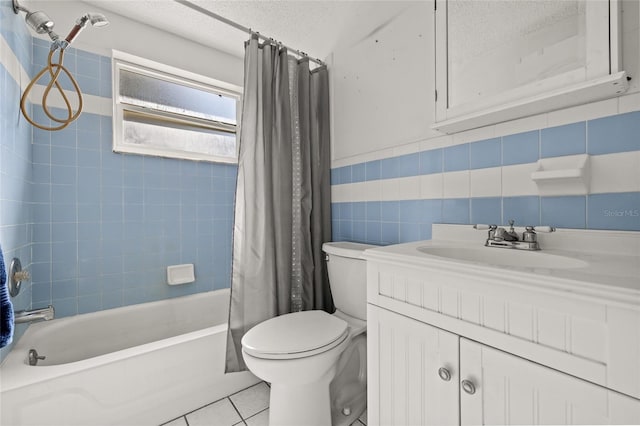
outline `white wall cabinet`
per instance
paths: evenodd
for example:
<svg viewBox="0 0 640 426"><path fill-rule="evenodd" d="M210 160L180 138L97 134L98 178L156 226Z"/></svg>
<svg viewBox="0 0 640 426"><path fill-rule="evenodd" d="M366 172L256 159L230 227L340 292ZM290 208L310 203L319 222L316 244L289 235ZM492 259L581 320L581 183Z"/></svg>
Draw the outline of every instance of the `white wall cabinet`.
<svg viewBox="0 0 640 426"><path fill-rule="evenodd" d="M368 358L369 372L368 417L370 425L431 425L526 424L637 424L640 420L640 405L638 400L561 372L465 338L430 325L370 304L368 311Z"/></svg>
<svg viewBox="0 0 640 426"><path fill-rule="evenodd" d="M627 74L621 70L620 46L620 5L618 0L569 0L561 2L515 2L436 0L436 121L433 128L447 133L451 133L550 111L578 104L619 96L628 89Z"/></svg>

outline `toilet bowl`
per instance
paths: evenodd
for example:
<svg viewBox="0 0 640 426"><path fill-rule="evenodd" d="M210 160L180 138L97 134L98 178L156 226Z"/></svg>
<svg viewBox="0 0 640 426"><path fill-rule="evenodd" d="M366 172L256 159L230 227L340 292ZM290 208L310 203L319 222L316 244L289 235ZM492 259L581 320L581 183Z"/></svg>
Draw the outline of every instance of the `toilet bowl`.
<svg viewBox="0 0 640 426"><path fill-rule="evenodd" d="M257 325L247 332L242 340L243 357L247 366L255 375L271 384L269 420L271 425L286 426L290 425L339 426L350 424L358 418L366 408L366 263L361 257L363 250L374 246L360 244L344 243L327 243L322 247L328 256L329 279L337 311L333 315L319 310L299 312L278 316Z"/></svg>

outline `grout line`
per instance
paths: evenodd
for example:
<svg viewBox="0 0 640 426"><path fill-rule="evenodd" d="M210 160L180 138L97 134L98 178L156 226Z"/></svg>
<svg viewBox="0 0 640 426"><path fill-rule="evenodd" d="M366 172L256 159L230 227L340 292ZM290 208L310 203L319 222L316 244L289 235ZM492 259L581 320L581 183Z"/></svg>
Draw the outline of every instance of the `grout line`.
<svg viewBox="0 0 640 426"><path fill-rule="evenodd" d="M181 418L183 418L187 426L189 426L189 424L186 418L186 415L181 415L177 417L162 423L160 426L163 426L170 423L175 421Z"/></svg>
<svg viewBox="0 0 640 426"><path fill-rule="evenodd" d="M237 413L240 418L242 422L246 424L244 421L245 420L241 413L240 413L238 409L231 399L230 397L225 398L228 399L231 404Z"/></svg>
<svg viewBox="0 0 640 426"><path fill-rule="evenodd" d="M270 409L269 408L269 407L266 408L250 416L246 419L242 419L244 420L248 420L259 415L260 414Z"/></svg>
<svg viewBox="0 0 640 426"><path fill-rule="evenodd" d="M211 405L212 405L225 399L229 397L227 396L206 404L200 407L183 414L181 417L184 417L186 421L186 416Z"/></svg>
<svg viewBox="0 0 640 426"><path fill-rule="evenodd" d="M266 382L260 382L242 389L234 393L219 399L206 404L202 406L181 415L162 424L161 426L165 424L176 420L183 417L187 426L190 426L187 419L187 415L195 412L225 399L228 399L231 404L238 414L241 419L242 424L246 424L245 420L240 412L233 402L230 397L262 383L268 384L266 385L270 387L270 385ZM248 418L252 417L259 413L257 413ZM266 409L261 411L265 411L268 407Z"/></svg>

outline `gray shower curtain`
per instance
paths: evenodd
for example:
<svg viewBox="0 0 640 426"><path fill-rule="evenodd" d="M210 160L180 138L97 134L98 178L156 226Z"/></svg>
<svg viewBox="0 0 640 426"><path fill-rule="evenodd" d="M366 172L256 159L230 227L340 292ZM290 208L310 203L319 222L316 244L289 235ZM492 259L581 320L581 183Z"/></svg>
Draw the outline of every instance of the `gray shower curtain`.
<svg viewBox="0 0 640 426"><path fill-rule="evenodd" d="M272 317L301 310L320 309L333 312L334 308L329 288L326 267L320 246L331 238L330 208L329 107L328 70L323 66L310 71L309 60L300 60L288 55L286 49L271 43L262 44L253 36L245 45L245 72L237 188L236 193L231 296L227 345L226 372L246 370L241 351L241 337L253 326Z"/></svg>

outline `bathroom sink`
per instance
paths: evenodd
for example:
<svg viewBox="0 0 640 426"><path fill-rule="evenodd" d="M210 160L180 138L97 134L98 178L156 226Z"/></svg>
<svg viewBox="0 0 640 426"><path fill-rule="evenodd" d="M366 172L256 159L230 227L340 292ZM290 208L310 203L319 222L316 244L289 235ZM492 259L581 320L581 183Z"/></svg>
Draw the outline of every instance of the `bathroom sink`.
<svg viewBox="0 0 640 426"><path fill-rule="evenodd" d="M588 263L582 260L570 257L535 251L481 247L422 246L417 248L420 252L437 257L453 260L478 263L496 266L526 268L568 269L588 266Z"/></svg>

